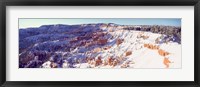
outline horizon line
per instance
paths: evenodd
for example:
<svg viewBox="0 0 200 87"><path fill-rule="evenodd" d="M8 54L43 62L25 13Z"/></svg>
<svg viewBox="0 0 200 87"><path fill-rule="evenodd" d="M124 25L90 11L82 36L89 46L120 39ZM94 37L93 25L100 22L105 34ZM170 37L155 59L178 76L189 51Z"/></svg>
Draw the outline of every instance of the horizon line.
<svg viewBox="0 0 200 87"><path fill-rule="evenodd" d="M181 24L180 26L170 25L162 25L164 24L160 25L156 24L142 25L144 24L138 25L139 24L135 25L134 24L132 25L127 25L114 23L85 23L81 24L47 24L41 25L37 27L32 27L18 28L20 29L33 28L39 28L43 26L49 26L62 25L71 25L69 26L78 25L83 25L96 24L115 24L121 26L168 26L177 27L181 27Z"/></svg>
<svg viewBox="0 0 200 87"><path fill-rule="evenodd" d="M19 18L18 21L18 27L20 28L35 27L39 27L43 25L51 25L62 24L69 25L92 24L104 23L109 24L107 23L112 23L120 25L157 25L174 26L181 26L181 20L183 19L179 18L77 18L55 19L57 18L53 19L36 18L34 19L26 18L22 19L24 18Z"/></svg>

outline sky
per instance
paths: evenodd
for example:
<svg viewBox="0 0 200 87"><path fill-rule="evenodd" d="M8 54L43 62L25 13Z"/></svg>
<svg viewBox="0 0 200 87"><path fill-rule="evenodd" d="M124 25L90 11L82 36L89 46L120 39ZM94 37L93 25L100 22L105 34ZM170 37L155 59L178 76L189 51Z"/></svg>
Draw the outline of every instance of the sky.
<svg viewBox="0 0 200 87"><path fill-rule="evenodd" d="M19 28L37 27L39 27L42 25L63 24L72 25L77 24L81 24L98 23L113 23L123 25L162 25L177 26L181 26L181 18L44 18L46 19L42 18L20 18L19 21Z"/></svg>

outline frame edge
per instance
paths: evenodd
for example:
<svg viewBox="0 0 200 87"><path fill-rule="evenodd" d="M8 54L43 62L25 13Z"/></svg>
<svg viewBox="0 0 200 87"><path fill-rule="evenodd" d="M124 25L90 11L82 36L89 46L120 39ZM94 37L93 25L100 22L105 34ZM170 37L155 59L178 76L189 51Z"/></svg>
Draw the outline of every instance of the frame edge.
<svg viewBox="0 0 200 87"><path fill-rule="evenodd" d="M200 61L199 56L200 45L199 47L200 40L197 38L200 38L200 34L199 36L200 32L200 29L199 31L200 26L199 21L200 23L200 0L197 0L199 1L195 4L194 9L194 18L195 16L194 22L195 34L194 32L195 41L194 39L195 45L194 44L195 48L195 52L194 50L195 54L194 57L195 55L194 64L195 62L194 68L194 73L195 71L194 76L195 74L194 79L194 80L197 86L200 87L200 74L199 76L200 70L200 63L199 65Z"/></svg>
<svg viewBox="0 0 200 87"><path fill-rule="evenodd" d="M5 10L5 5L3 1L1 1L0 4L0 23L1 21L0 26L1 31L0 34L0 86L3 86L6 82L6 45L5 47L6 39L6 30L5 25L6 21L5 23L6 19L5 17L6 11L5 13L6 8Z"/></svg>
<svg viewBox="0 0 200 87"><path fill-rule="evenodd" d="M2 23L0 23L0 30L1 28L0 37L0 86L13 85L19 85L19 84L22 85L22 83L24 84L27 82L23 83L25 82L19 82L20 83L18 84L11 84L14 83L18 83L18 82L12 82L6 81L6 4L4 4L7 2L4 2L1 0L0 3L0 19ZM194 19L195 23L194 28L195 28L195 32L194 36L196 37L194 41L195 41L195 64L194 68L195 66L194 72L195 70L195 75L194 80L195 86L196 86L200 87L200 80L199 82L200 77L199 72L200 74L200 64L197 63L200 63L199 55L198 52L200 48L198 45L200 43L198 39L199 37L200 39L200 30L198 30L200 27L200 23L199 25L200 19L200 2L199 0L197 1L196 2L194 6L195 7L194 9L195 15L194 13L195 17ZM15 3L9 2L8 3L7 1L8 5L12 5ZM30 82L30 84L32 83L32 85L36 83L37 85L38 83L36 82ZM44 85L45 84L40 84L40 82L39 82L40 85ZM141 85L144 85L142 81ZM72 83L71 85L69 81L70 86L72 86ZM57 83L52 82L55 84ZM50 83L48 82L47 82L48 84ZM93 83L94 84L97 82ZM19 3L21 2L17 2ZM18 4L20 5L22 4ZM27 83L29 83L28 81ZM83 84L82 86L84 86ZM64 83L63 84L64 86Z"/></svg>

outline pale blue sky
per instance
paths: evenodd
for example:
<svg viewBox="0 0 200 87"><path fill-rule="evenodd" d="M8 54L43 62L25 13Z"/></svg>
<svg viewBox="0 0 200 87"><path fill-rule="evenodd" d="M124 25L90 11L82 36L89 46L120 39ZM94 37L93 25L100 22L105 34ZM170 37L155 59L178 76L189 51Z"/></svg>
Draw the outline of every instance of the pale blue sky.
<svg viewBox="0 0 200 87"><path fill-rule="evenodd" d="M38 19L36 18L32 19L26 18L20 18L19 21L19 28L36 27L38 27L42 25L59 24L66 24L71 25L76 24L80 24L97 23L113 23L123 25L164 25L177 26L181 26L181 19L179 18L64 18L60 19L56 18L47 18L43 19L43 18Z"/></svg>

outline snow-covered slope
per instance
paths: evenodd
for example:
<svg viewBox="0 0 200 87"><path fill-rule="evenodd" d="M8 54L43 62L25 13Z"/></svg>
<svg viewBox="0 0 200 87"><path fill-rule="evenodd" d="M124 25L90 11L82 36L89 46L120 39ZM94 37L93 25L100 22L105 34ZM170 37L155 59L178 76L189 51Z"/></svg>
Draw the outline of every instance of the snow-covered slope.
<svg viewBox="0 0 200 87"><path fill-rule="evenodd" d="M163 33L161 29L157 32L151 31L154 27L150 26L147 28L143 26L129 26L113 24L105 24L101 23L99 24L94 24L72 25L58 25L42 26L36 32L36 29L31 29L35 31L31 31L30 29L20 29L20 52L19 57L20 63L19 67L22 68L181 68L181 38L179 37L180 31L179 32L175 29L180 29L176 27L167 26L165 32L168 28L170 32L173 28L175 33L167 32ZM166 28L162 26L158 27ZM144 30L148 28L150 30Z"/></svg>

